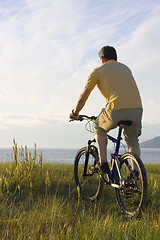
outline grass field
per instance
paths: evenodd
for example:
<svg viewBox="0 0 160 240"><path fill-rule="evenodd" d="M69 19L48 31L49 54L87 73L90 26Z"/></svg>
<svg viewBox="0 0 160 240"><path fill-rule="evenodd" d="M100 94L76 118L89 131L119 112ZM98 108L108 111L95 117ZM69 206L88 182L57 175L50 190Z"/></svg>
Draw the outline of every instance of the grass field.
<svg viewBox="0 0 160 240"><path fill-rule="evenodd" d="M149 186L148 193L148 199L144 211L141 216L130 218L123 216L116 201L114 189L107 186L104 189L102 197L98 200L94 202L87 202L78 198L73 175L73 165L57 164L30 164L24 169L22 165L15 167L15 165L7 163L3 164L1 162L0 167L0 239L10 239L14 240L25 239L44 239L50 239L61 240L65 239L92 240L102 240L147 239L154 239L156 240L160 238L160 216L159 212L160 208L160 165L146 165Z"/></svg>

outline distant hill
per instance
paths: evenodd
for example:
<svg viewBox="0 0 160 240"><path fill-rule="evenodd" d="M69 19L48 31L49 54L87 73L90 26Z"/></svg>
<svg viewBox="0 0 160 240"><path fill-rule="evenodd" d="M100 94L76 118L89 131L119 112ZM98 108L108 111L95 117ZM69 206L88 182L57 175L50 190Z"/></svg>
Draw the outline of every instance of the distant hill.
<svg viewBox="0 0 160 240"><path fill-rule="evenodd" d="M150 140L145 141L141 143L140 142L140 147L143 148L160 148L160 136L158 136Z"/></svg>

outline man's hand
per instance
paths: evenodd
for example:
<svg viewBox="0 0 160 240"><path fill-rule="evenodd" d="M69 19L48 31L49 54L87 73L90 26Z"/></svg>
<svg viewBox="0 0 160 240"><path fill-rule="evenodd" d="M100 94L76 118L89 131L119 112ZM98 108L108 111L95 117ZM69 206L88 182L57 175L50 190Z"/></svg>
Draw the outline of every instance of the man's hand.
<svg viewBox="0 0 160 240"><path fill-rule="evenodd" d="M79 120L79 115L74 113L74 111L73 109L71 114L70 112L70 118L72 121L77 120Z"/></svg>
<svg viewBox="0 0 160 240"><path fill-rule="evenodd" d="M73 122L75 120L79 120L79 116L78 115L76 116L71 113L70 116L70 118Z"/></svg>

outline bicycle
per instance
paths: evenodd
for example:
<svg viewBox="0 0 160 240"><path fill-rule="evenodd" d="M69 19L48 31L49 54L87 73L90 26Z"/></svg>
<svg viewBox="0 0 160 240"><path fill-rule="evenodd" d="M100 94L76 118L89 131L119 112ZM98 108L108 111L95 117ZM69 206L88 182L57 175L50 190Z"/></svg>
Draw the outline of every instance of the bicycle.
<svg viewBox="0 0 160 240"><path fill-rule="evenodd" d="M115 190L117 201L123 214L130 216L136 215L143 207L147 198L147 192L148 186L146 173L145 168L141 160L138 156L130 152L126 152L120 156L119 152L121 141L122 140L121 135L123 129L125 125L129 126L133 123L130 121L120 121L118 124L119 129L117 139L107 134L107 138L112 142L115 143L115 149L114 153L110 154L110 169L109 174L102 174L92 171L93 167L98 161L98 152L97 147L93 144L96 142L95 139L88 141L87 147L83 147L77 152L74 163L74 175L77 189L81 197L85 200L93 201L98 198L103 189L104 184L115 188ZM96 117L94 116L90 117L85 115L79 115L79 121L87 120L87 123L91 122L95 123ZM138 175L133 169L133 165L136 166Z"/></svg>

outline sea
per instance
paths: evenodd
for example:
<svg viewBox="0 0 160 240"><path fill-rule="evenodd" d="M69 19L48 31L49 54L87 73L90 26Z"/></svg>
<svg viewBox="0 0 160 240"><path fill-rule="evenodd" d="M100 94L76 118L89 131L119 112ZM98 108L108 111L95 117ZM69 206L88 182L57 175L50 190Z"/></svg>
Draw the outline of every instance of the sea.
<svg viewBox="0 0 160 240"><path fill-rule="evenodd" d="M41 149L37 149L37 160L41 150L42 152L42 161L45 163L49 162L50 163L66 163L73 164L74 162L75 156L78 150L79 149L65 149L47 148L43 148ZM160 148L141 148L141 158L144 164L160 164ZM6 148L0 148L0 162L12 162L13 160L13 154L12 149ZM108 149L108 154L107 158L109 159L109 154L115 151L112 149ZM28 149L28 154L30 151L32 157L33 155L34 149ZM120 150L120 154L122 151L124 150Z"/></svg>

